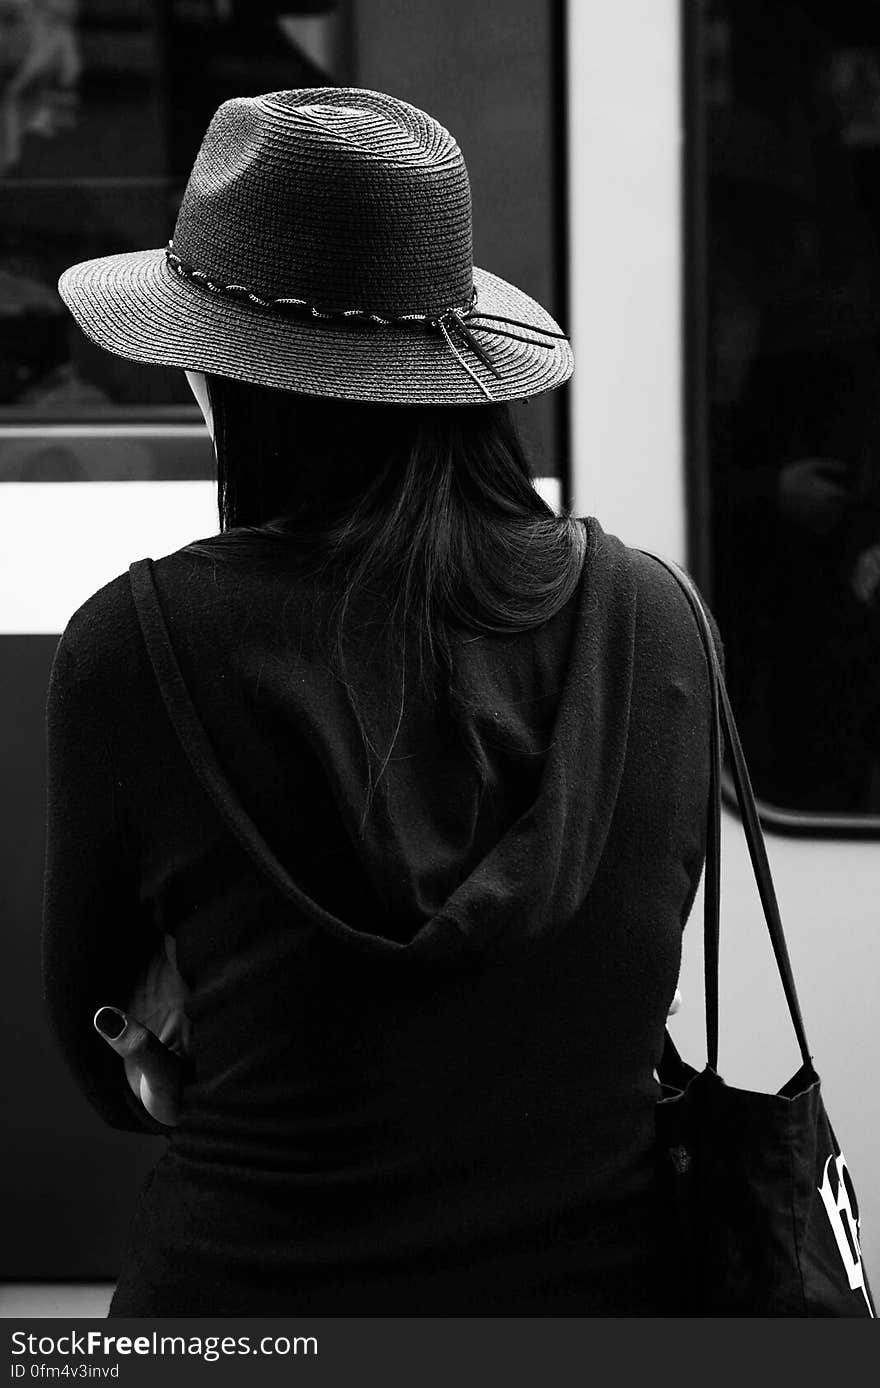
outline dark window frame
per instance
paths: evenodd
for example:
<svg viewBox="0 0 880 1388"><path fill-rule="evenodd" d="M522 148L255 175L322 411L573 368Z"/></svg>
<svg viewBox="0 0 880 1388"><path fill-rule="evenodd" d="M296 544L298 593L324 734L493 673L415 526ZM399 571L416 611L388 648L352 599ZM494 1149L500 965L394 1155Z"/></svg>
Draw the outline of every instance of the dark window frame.
<svg viewBox="0 0 880 1388"><path fill-rule="evenodd" d="M38 435L42 429L64 426L113 430L134 426L193 426L194 434L202 425L201 414L195 402L167 400L149 404L110 401L99 404L88 402L67 404L63 411L46 410L39 402L28 404L0 403L0 435L19 434L26 428ZM353 14L353 0L333 0L324 8L336 11L340 43L338 85L353 85L354 58L356 37ZM142 187L153 184L165 194L171 194L176 207L184 191L187 176L168 170L163 174L134 177L131 182ZM97 174L88 174L67 179L13 177L9 181L13 188L24 185L49 188L55 180L65 187L91 184L100 185L114 181ZM173 41L173 20L170 5L162 5L153 18L156 33L169 45ZM156 86L167 85L167 55L160 46L155 77ZM129 363L136 368L145 365L131 358ZM316 3L313 14L320 15L323 7ZM150 364L149 370L154 373L158 369ZM302 13L310 13L307 4ZM172 217L167 234L172 229Z"/></svg>
<svg viewBox="0 0 880 1388"><path fill-rule="evenodd" d="M681 252L683 259L682 291L684 463L687 565L711 607L713 599L713 572L710 529L709 410L706 364L708 359L707 286L708 273L706 187L706 121L701 89L705 50L702 0L680 0L681 68L682 151ZM880 839L880 815L794 811L756 797L760 822L766 830L787 836L856 840ZM725 770L722 781L722 797L730 809L739 810L732 780Z"/></svg>

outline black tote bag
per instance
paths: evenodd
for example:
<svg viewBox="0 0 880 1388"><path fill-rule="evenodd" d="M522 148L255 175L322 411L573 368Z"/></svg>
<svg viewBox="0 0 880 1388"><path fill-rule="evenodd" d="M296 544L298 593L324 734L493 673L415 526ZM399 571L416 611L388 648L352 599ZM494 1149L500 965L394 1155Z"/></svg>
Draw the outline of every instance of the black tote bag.
<svg viewBox="0 0 880 1388"><path fill-rule="evenodd" d="M660 555L643 551L664 565L682 587L697 620L708 660L712 702L712 750L706 860L704 934L707 1065L700 1073L681 1058L668 1033L658 1073L663 1093L657 1107L658 1174L674 1229L670 1258L678 1261L679 1314L701 1316L875 1317L875 1307L861 1254L858 1204L850 1174L824 1106L818 1074L812 1064L754 797L710 627L698 592L686 573ZM803 1064L781 1090L770 1094L729 1087L718 1074L718 970L719 952L722 729L730 755L730 764L754 873Z"/></svg>

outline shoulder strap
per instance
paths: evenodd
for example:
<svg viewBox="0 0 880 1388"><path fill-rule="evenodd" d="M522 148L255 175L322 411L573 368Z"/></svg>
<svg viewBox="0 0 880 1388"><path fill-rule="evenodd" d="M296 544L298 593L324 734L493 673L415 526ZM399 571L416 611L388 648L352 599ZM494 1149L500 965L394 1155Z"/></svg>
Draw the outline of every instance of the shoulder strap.
<svg viewBox="0 0 880 1388"><path fill-rule="evenodd" d="M177 737L200 783L229 829L258 868L302 915L337 936L371 951L397 952L401 947L395 942L352 929L321 907L299 887L273 852L231 788L193 703L170 639L153 573L152 560L148 558L133 562L129 568L130 583L136 611L162 699Z"/></svg>
<svg viewBox="0 0 880 1388"><path fill-rule="evenodd" d="M704 905L704 951L708 1066L717 1071L718 1047L718 985L720 905L721 797L722 731L730 756L730 766L752 866L783 987L804 1065L812 1063L754 795L714 641L701 596L689 575L671 560L647 550L640 551L662 564L678 583L687 598L697 622L708 663L712 702L710 792L709 796Z"/></svg>

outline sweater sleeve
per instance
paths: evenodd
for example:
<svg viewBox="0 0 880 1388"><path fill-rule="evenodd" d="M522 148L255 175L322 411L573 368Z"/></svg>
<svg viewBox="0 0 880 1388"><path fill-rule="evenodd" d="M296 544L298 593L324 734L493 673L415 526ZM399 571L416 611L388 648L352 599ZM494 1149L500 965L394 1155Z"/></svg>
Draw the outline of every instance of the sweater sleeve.
<svg viewBox="0 0 880 1388"><path fill-rule="evenodd" d="M136 978L161 941L139 904L135 880L116 813L116 782L101 712L103 689L95 676L85 678L66 638L62 637L53 660L46 709L47 809L41 952L43 991L50 1027L76 1085L101 1118L113 1128L168 1135L171 1129L153 1119L129 1088L122 1061L93 1028L93 1014L104 1003L124 1008Z"/></svg>

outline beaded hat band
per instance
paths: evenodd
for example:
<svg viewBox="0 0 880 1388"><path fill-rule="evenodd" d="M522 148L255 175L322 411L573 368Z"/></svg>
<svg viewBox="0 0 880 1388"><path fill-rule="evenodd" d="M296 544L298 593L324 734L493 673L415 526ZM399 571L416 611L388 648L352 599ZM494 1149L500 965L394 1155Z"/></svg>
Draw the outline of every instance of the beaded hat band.
<svg viewBox="0 0 880 1388"><path fill-rule="evenodd" d="M368 328L409 326L426 327L440 332L453 354L488 399L493 398L457 348L453 339L456 335L494 375L498 373L490 355L473 335L473 328L548 349L552 348L552 339L568 340L566 334L525 322L477 312L477 294L475 288L466 304L450 306L438 314L412 312L392 317L384 317L368 310L355 308L326 310L299 298L288 296L263 297L246 285L217 283L207 272L189 265L176 254L171 240L165 250L166 260L174 273L203 286L208 291L247 300L263 308L297 312L325 322L344 320L349 325L360 324ZM517 327L528 330L528 336L509 331ZM492 322L504 323L506 328L494 328Z"/></svg>
<svg viewBox="0 0 880 1388"><path fill-rule="evenodd" d="M73 266L62 275L58 289L85 333L100 345L129 359L179 366L304 393L401 403L473 403L520 398L551 389L569 377L574 361L566 335L540 305L512 285L472 265L470 188L463 158L451 134L425 113L381 93L323 87L228 101L215 113L194 165L171 240L165 248L99 258Z"/></svg>

